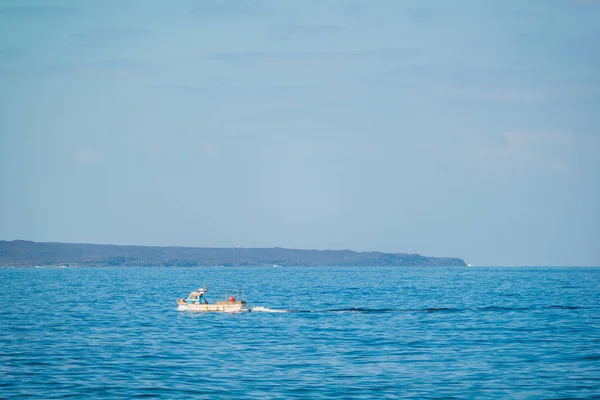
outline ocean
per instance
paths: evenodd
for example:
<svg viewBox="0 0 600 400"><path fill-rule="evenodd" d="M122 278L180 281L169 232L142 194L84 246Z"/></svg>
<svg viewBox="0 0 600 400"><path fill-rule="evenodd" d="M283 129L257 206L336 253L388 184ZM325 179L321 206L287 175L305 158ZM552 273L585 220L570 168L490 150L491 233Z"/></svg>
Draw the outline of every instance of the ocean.
<svg viewBox="0 0 600 400"><path fill-rule="evenodd" d="M261 398L278 399L359 398L534 399L600 398L600 268L465 268L354 267L90 268L0 268L0 397L77 398ZM174 300L207 283L209 300L222 299L227 289L242 289L252 312L233 314L178 311Z"/></svg>

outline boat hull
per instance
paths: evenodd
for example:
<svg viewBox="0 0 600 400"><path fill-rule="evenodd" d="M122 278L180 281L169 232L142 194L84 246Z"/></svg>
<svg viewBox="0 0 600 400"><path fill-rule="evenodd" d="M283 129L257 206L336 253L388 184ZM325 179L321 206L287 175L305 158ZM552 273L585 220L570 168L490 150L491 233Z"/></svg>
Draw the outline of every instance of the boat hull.
<svg viewBox="0 0 600 400"><path fill-rule="evenodd" d="M187 303L184 301L178 301L178 310L187 311L210 312L242 312L247 311L246 305L246 301L226 302L219 302L211 304Z"/></svg>

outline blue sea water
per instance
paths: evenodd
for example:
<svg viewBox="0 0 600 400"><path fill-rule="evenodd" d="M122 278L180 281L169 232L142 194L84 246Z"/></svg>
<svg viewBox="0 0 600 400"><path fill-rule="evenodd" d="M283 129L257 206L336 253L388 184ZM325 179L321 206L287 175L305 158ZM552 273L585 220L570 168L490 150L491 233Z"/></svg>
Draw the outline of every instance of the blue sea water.
<svg viewBox="0 0 600 400"><path fill-rule="evenodd" d="M521 398L544 399L600 397L600 268L511 268L273 267L224 268L136 268L0 269L0 397L83 398L356 398ZM225 288L242 288L249 305L289 312L250 312L237 314L177 312L175 300L207 282L210 298L223 297Z"/></svg>

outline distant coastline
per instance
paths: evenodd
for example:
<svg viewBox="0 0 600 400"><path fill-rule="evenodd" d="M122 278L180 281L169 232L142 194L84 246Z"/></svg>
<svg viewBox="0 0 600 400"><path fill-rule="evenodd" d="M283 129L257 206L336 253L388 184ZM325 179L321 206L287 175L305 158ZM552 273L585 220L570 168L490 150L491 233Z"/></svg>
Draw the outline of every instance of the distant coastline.
<svg viewBox="0 0 600 400"><path fill-rule="evenodd" d="M0 241L0 267L17 266L76 266L80 267L101 266L125 266L136 267L153 266L176 267L213 266L346 266L354 265L367 266L412 266L427 267L450 266L468 266L463 259L451 257L430 257L417 254L370 252L359 252L348 250L307 250L278 248L220 248L113 245L70 243L50 243L21 240Z"/></svg>

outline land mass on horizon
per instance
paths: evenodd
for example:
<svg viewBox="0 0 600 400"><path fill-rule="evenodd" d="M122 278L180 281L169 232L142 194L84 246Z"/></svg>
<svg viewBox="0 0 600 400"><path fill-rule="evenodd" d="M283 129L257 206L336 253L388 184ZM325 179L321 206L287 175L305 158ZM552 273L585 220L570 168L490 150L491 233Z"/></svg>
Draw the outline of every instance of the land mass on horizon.
<svg viewBox="0 0 600 400"><path fill-rule="evenodd" d="M343 266L347 265L380 266L466 266L465 261L459 258L447 257L428 257L417 254L387 253L373 251L359 252L348 250L308 250L280 248L224 248L147 246L36 242L23 240L0 241L0 266L68 265L87 266L224 266Z"/></svg>

